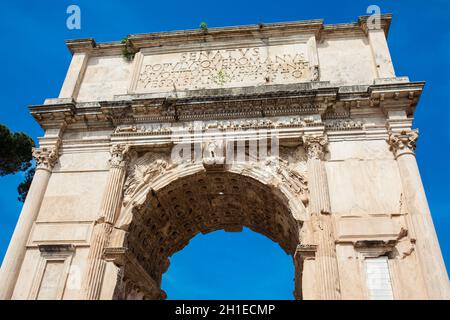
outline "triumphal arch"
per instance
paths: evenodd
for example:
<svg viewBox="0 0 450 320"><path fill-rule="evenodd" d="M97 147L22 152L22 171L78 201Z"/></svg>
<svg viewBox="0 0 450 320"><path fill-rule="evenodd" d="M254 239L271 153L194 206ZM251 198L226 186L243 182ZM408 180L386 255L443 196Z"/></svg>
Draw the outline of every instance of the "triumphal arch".
<svg viewBox="0 0 450 320"><path fill-rule="evenodd" d="M30 108L31 114L46 132L35 151L37 170L1 270L0 295L1 299L165 299L166 295L161 285L162 274L168 269L170 256L180 250L199 232L206 233L221 229L232 232L239 231L245 226L274 240L290 255L295 266L294 296L298 299L443 299L449 297L449 283L415 158L418 131L412 127L413 116L425 84L396 76L386 40L392 17L385 15L371 21L372 17L361 17L355 23L328 25L321 20L132 35L121 42L100 43L87 39L66 42L73 56L59 97Z"/></svg>

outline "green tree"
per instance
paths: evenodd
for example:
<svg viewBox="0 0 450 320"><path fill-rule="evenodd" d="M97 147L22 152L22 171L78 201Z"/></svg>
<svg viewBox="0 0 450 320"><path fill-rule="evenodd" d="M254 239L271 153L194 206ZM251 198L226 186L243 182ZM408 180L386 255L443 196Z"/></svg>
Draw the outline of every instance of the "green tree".
<svg viewBox="0 0 450 320"><path fill-rule="evenodd" d="M17 189L19 194L18 200L22 202L25 202L25 200L32 182L35 172L35 168L33 167L26 172L25 180L21 183L19 185Z"/></svg>
<svg viewBox="0 0 450 320"><path fill-rule="evenodd" d="M35 145L33 139L24 133L13 133L5 126L0 124L0 176L3 176L20 172L27 171L25 181L20 184L18 188L19 196L19 200L23 202L25 199L34 174L34 168L31 168L32 164L32 149Z"/></svg>

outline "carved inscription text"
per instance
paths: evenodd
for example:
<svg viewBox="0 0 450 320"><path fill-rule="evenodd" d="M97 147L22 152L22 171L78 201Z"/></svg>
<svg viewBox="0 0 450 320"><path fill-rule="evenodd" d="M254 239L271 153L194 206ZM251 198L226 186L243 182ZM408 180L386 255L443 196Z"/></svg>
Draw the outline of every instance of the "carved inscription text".
<svg viewBox="0 0 450 320"><path fill-rule="evenodd" d="M138 88L143 89L197 89L238 85L251 85L269 83L290 83L314 79L315 68L310 66L304 49L298 46L286 45L285 46L244 48L200 51L168 54L164 55L148 56L144 59L144 64L139 79Z"/></svg>

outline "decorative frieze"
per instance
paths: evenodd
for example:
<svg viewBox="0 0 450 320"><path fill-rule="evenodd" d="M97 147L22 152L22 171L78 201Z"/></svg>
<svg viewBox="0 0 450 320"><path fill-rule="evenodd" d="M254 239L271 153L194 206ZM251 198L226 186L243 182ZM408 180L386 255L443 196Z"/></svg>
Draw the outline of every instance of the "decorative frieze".
<svg viewBox="0 0 450 320"><path fill-rule="evenodd" d="M169 127L173 124L169 123L161 124L157 126L122 125L117 127L114 131L114 136L145 135L170 135L176 133L189 133L200 132L204 133L211 130L226 131L243 131L263 129L303 128L323 125L321 121L317 117L309 116L303 117L288 117L277 120L265 118L258 119L238 120L217 121L191 122L185 126L177 126Z"/></svg>
<svg viewBox="0 0 450 320"><path fill-rule="evenodd" d="M338 119L340 120L335 120L325 121L325 124L326 130L333 131L337 131L354 130L363 129L363 125L364 125L363 121L356 120L350 119Z"/></svg>
<svg viewBox="0 0 450 320"><path fill-rule="evenodd" d="M155 127L146 128L145 126L127 125L121 125L123 126L118 126L114 131L114 135L148 135L164 135L171 134L173 129L165 127L167 128L160 127L154 128Z"/></svg>

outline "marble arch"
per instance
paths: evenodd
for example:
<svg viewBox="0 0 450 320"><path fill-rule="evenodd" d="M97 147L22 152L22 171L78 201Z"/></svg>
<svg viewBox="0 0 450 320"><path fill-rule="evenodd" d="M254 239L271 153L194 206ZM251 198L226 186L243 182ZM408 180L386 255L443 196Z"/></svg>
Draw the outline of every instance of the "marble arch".
<svg viewBox="0 0 450 320"><path fill-rule="evenodd" d="M38 167L0 271L0 299L164 299L159 277L167 267L166 257L183 246L193 233L221 228L237 230L239 219L276 240L293 256L296 270L295 297L301 299L448 299L450 295L448 276L441 252L415 157L418 132L413 127L414 117L425 83L396 75L387 40L392 16L382 15L376 29L365 16L352 23L328 24L318 20L231 27L131 35L126 42L98 43L91 39L67 41L72 60L59 96L30 107L30 112L45 132L34 152ZM208 142L206 157L199 163L173 165L169 156L175 144L187 137L196 137L196 130L209 139L219 136L236 140L260 131L279 140L280 153L267 161L227 166L215 148L221 145ZM196 222L185 226L175 217L185 215L193 210ZM247 204L252 197L255 206L238 213L235 202ZM124 50L135 54L130 61L123 56ZM144 237L147 230L156 231Z"/></svg>
<svg viewBox="0 0 450 320"><path fill-rule="evenodd" d="M131 254L154 280L154 286L145 288L140 280L133 278L134 272L130 272L125 258L115 255L113 259L124 272L115 290L115 297L122 299L140 296L147 298L162 298L166 295L161 291L161 276L169 266L168 258L181 249L198 233L207 233L221 229L232 232L239 231L245 227L262 234L279 244L285 252L293 257L300 242L300 231L303 223L302 219L306 218L306 208L302 205L298 206L298 196L290 190L282 191L282 184L286 184L278 175L259 171L253 166L238 165L228 169L208 171L200 164L170 170L157 177L131 199L123 209L112 234L112 238L120 238L110 242L116 243L117 247L109 247L107 251L117 252L124 246L128 250L122 254ZM296 288L299 296L302 290Z"/></svg>

